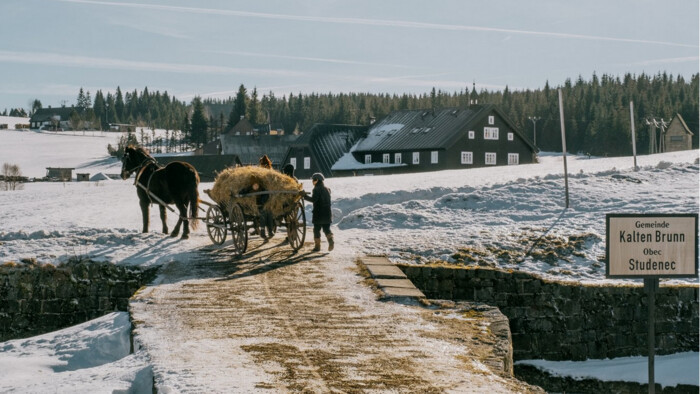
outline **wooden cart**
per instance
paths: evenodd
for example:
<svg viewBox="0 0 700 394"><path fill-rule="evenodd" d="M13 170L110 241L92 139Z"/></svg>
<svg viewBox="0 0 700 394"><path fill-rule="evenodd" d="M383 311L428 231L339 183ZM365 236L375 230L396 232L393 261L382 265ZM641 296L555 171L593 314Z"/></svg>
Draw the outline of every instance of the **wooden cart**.
<svg viewBox="0 0 700 394"><path fill-rule="evenodd" d="M232 245L237 256L241 256L247 250L248 240L251 235L248 230L255 229L253 233L262 234L261 227L262 218L259 213L246 210L240 202L242 198L267 194L271 199L282 194L298 194L298 191L262 191L253 193L232 195L228 202L215 204L204 201L200 201L208 207L204 220L210 238L214 244L221 245L226 241L228 229L231 233ZM286 228L286 237L290 247L297 252L304 244L306 233L306 218L303 200L299 197L278 216L272 218L274 232L279 227ZM209 190L204 191L209 195Z"/></svg>

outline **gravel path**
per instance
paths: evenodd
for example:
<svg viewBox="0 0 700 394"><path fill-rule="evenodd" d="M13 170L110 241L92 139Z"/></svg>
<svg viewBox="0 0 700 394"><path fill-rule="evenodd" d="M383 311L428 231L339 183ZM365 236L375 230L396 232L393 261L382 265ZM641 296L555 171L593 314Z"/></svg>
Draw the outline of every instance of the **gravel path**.
<svg viewBox="0 0 700 394"><path fill-rule="evenodd" d="M377 296L359 271L353 251L342 238L342 234L335 234L340 244L333 253L311 253L309 243L295 255L279 235L263 245L258 239L251 241L248 251L241 260L232 259L228 248L209 248L201 261L169 264L154 285L141 290L134 298L130 307L135 326L135 342L149 355L158 392L289 392L338 393L347 392L494 393L539 391L533 387L493 371L482 362L489 348L487 331L480 320L454 316L421 306L377 301Z"/></svg>

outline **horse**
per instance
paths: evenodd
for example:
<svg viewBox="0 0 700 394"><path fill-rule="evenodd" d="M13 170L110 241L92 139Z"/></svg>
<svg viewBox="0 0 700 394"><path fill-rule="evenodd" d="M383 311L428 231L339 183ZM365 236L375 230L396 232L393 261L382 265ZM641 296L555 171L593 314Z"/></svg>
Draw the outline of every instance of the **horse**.
<svg viewBox="0 0 700 394"><path fill-rule="evenodd" d="M175 204L179 211L179 219L170 237L177 237L180 231L180 226L184 223L182 239L189 239L190 225L187 214L187 208L189 204L192 221L192 229L196 229L198 223L197 218L199 199L198 187L199 181L199 176L195 168L189 163L178 161L172 162L162 168L145 148L129 146L125 148L122 163L121 178L126 181L132 173L137 172L134 183L137 187L137 192L143 220L143 233L147 233L149 225L149 205L156 201L159 205L163 233L168 234L166 206L162 204Z"/></svg>

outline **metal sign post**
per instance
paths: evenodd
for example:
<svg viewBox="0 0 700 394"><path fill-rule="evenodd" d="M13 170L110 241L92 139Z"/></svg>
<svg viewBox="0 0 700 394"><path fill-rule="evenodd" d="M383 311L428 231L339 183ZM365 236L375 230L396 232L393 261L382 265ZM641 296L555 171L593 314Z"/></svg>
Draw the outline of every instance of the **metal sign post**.
<svg viewBox="0 0 700 394"><path fill-rule="evenodd" d="M606 278L643 278L645 290L648 296L648 358L649 394L655 394L654 360L655 350L655 297L659 284L659 277L698 277L698 214L606 214Z"/></svg>

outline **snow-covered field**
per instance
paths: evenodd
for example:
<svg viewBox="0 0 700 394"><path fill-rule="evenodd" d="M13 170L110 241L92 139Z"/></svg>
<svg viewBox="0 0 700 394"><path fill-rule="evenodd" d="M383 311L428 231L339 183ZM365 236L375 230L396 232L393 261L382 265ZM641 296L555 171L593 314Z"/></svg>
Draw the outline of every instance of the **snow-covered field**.
<svg viewBox="0 0 700 394"><path fill-rule="evenodd" d="M0 124L5 124L9 130L16 129L18 124L22 125L26 125L30 123L30 118L16 117L4 116L0 116Z"/></svg>
<svg viewBox="0 0 700 394"><path fill-rule="evenodd" d="M639 171L634 170L632 157L606 158L568 157L570 208L565 210L562 154L542 154L538 164L404 175L328 179L326 183L332 190L336 228L359 252L385 254L393 260L422 263L440 260L456 264L461 263L456 252L463 250L482 257L475 263L537 273L547 277L584 282L604 282L605 213L698 213L699 189L698 150L638 157ZM0 264L34 257L41 263L58 264L72 257L85 257L122 264L146 266L174 261L186 262L212 243L201 226L186 242L159 234L160 222L155 206L151 211L151 233L141 234L141 217L133 181L104 180L99 182L27 183L21 190L0 192ZM8 391L29 373L34 386L22 386L19 392L41 391L54 381L59 389L62 382L74 381L80 392L105 392L128 389L127 382L149 374L143 360L135 356L95 362L94 350L104 347L94 337L98 326L113 332L127 324L117 315L71 329L71 334L58 333L0 344L0 391ZM108 142L114 144L119 134L74 135L0 130L0 162L18 164L25 176L44 177L46 166L74 166L78 172L119 173L120 163L106 156ZM557 260L540 259L537 250L581 235L585 241L575 253L559 252ZM677 363L691 363L697 372L698 353L691 353ZM71 369L81 359L88 360L80 373ZM497 251L506 251L509 258L491 258ZM526 255L536 240L545 235L531 253ZM697 278L672 282L697 283ZM311 190L311 182L302 180L307 191ZM211 188L211 184L201 184L200 190ZM172 214L169 220L171 228L175 220ZM657 358L658 369L664 359ZM609 370L605 365L597 370Z"/></svg>
<svg viewBox="0 0 700 394"><path fill-rule="evenodd" d="M584 156L568 156L570 208L566 210L562 154L543 153L538 164L432 172L416 174L328 179L326 183L332 191L336 229L345 232L360 252L385 254L394 261L422 263L438 261L486 265L537 273L547 277L583 282L604 280L605 213L698 213L698 150L638 156L639 171L634 171L632 158L588 158ZM141 219L133 181L107 180L98 182L28 183L20 190L0 194L0 263L35 257L39 262L56 264L72 257L86 257L122 264L149 265L184 259L211 243L201 227L187 243L162 236L156 206L151 211L151 233L140 234ZM26 176L44 176L44 166L62 165L75 167L76 171L118 173L121 163L106 155L106 144L116 141L117 134L71 135L32 132L0 131L0 161L18 164ZM697 278L673 281L697 283ZM205 183L200 185L200 191L213 186ZM307 190L311 189L310 181L304 181ZM552 251L557 258L546 257ZM175 218L170 214L171 229ZM577 237L584 242L570 242Z"/></svg>

